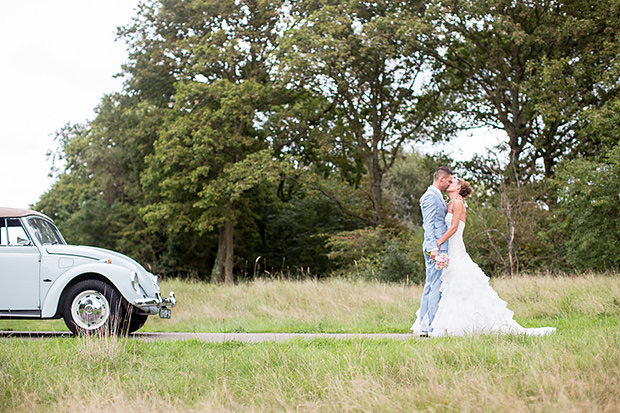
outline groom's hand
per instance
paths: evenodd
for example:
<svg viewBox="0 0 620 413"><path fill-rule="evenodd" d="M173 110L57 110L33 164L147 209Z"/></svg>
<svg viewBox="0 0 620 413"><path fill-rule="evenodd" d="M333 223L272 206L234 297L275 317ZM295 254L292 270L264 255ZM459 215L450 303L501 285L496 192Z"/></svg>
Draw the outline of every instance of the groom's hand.
<svg viewBox="0 0 620 413"><path fill-rule="evenodd" d="M432 250L430 253L430 257L432 260L436 260L436 258L438 254L438 250Z"/></svg>

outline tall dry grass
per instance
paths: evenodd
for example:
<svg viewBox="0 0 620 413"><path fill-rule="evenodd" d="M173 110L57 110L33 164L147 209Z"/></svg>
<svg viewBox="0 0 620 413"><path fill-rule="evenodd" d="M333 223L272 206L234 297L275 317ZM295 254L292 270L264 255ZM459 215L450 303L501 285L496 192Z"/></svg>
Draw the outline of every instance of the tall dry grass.
<svg viewBox="0 0 620 413"><path fill-rule="evenodd" d="M271 332L354 332L372 329L376 331L398 331L404 328L402 321L412 316L412 299L419 287L348 281L339 278L322 281L311 280L297 281L260 280L229 286L218 286L197 282L173 280L163 283L163 288L175 291L179 304L173 311L173 322L168 324L165 320L148 320L147 329L165 331L174 328L188 331Z"/></svg>
<svg viewBox="0 0 620 413"><path fill-rule="evenodd" d="M309 280L300 281L260 280L229 286L217 286L194 281L172 280L162 283L162 289L176 291L179 304L173 311L173 320L160 320L153 318L145 325L145 330L161 331L248 332L406 332L412 323L420 301L423 286L374 282L358 282L341 279L328 279L323 281ZM491 284L513 312L517 321L529 327L541 326L540 322L560 322L564 315L573 313L600 314L617 311L620 304L619 274L588 274L580 277L561 275L533 275L510 278L492 278Z"/></svg>
<svg viewBox="0 0 620 413"><path fill-rule="evenodd" d="M173 309L172 319L165 321L152 316L141 331L238 332L406 332L412 323L420 301L422 286L411 284L390 284L333 278L319 281L311 279L296 281L259 279L230 286L210 284L198 281L168 280L162 282L162 292L176 291L178 306ZM561 326L565 316L576 313L602 315L617 311L620 305L620 274L592 274L577 276L550 274L535 274L509 278L491 278L491 284L513 312L517 321L528 327L547 325ZM67 330L62 320L37 321L0 320L0 329L25 330Z"/></svg>
<svg viewBox="0 0 620 413"><path fill-rule="evenodd" d="M104 336L41 340L0 339L0 411L41 411L251 411L620 411L620 279L619 275L579 277L532 277L493 280L493 284L524 325L555 325L558 333L547 337L509 336L481 336L401 341L356 339L343 341L321 340L255 344L186 342L146 342L134 339ZM292 328L299 324L338 329L353 323L352 329L371 331L387 324L386 319L399 329L408 329L421 287L330 280L323 282L258 281L234 286L211 286L194 282L170 281L164 287L177 289L180 303L175 312L175 329L187 323L210 328L251 327ZM373 312L382 312L382 316L373 318Z"/></svg>

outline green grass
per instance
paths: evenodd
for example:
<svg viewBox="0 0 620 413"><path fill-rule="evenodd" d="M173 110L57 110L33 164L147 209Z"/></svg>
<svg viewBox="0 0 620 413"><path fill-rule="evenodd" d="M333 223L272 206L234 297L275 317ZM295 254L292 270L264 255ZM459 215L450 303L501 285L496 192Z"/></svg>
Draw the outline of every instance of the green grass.
<svg viewBox="0 0 620 413"><path fill-rule="evenodd" d="M194 341L152 342L123 338L0 339L0 411L154 411L412 411L620 411L620 276L614 274L606 276L562 277L532 277L493 280L494 286L509 305L518 321L527 326L556 326L557 334L546 337L508 336L482 336L399 341L362 339L335 341L325 339L279 343L244 344L235 342L216 344ZM196 331L274 331L403 332L408 329L419 300L420 287L329 280L325 282L258 282L221 288L193 282L170 281L162 287L176 289L180 303L171 321L154 319L147 323L147 330L181 330L188 327Z"/></svg>

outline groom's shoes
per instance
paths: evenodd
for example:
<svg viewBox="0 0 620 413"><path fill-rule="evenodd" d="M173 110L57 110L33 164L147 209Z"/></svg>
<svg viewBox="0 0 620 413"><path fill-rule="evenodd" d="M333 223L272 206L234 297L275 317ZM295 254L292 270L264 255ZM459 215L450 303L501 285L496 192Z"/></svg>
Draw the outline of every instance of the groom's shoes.
<svg viewBox="0 0 620 413"><path fill-rule="evenodd" d="M429 333L424 331L419 333L419 337L429 337Z"/></svg>

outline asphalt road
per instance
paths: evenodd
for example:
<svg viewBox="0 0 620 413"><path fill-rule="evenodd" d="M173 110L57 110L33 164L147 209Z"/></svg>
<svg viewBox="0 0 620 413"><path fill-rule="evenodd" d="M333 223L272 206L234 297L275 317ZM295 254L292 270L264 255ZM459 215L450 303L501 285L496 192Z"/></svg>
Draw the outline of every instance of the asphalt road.
<svg viewBox="0 0 620 413"><path fill-rule="evenodd" d="M379 333L369 334L338 334L316 333L309 334L301 333L202 333L180 332L137 332L129 335L129 337L146 341L192 340L197 340L207 342L223 342L232 341L248 343L269 342L279 342L300 339L308 340L319 339L331 339L338 340L359 338L372 339L381 339L408 340L418 338L410 334ZM0 331L0 338L43 339L61 337L71 337L71 333L67 332L31 331Z"/></svg>

